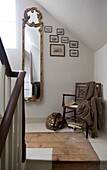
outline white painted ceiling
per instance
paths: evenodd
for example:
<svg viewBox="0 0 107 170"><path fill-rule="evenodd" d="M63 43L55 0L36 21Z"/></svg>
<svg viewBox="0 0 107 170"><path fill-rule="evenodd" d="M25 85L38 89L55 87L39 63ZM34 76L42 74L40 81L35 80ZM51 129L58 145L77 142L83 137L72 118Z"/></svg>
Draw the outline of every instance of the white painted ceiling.
<svg viewBox="0 0 107 170"><path fill-rule="evenodd" d="M92 50L95 52L96 51L102 47L106 42L107 44L107 0L35 0L35 1L48 11L49 14L53 17L59 22L73 34L81 41L85 44Z"/></svg>

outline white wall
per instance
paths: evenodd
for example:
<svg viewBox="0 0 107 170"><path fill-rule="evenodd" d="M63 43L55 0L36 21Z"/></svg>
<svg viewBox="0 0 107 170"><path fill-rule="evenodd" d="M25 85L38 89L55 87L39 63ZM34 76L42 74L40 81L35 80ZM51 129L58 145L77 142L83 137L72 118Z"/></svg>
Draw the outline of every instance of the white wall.
<svg viewBox="0 0 107 170"><path fill-rule="evenodd" d="M22 42L21 35L21 27L24 10L29 7L36 6L37 8L38 6L41 11L43 15L43 21L45 26L50 25L48 26L52 26L53 30L52 34L55 35L56 33L56 28L60 27L65 29L65 35L69 37L71 41L71 39L78 40L79 42L79 57L77 57L73 58L69 57L69 45L65 43L65 57L50 57L49 38L49 34L44 32L43 33L43 100L39 103L27 103L26 106L26 117L31 118L47 117L49 114L55 111L58 112L62 112L62 106L61 108L62 100L62 94L65 93L72 93L74 92L75 82L80 82L93 80L94 78L94 54L84 45L79 41L79 39L74 38L71 32L68 32L66 28L60 24L56 21L41 7L35 3L31 0L22 0L24 1L19 0L19 4L17 4L18 10L18 23L17 27L18 33L17 31L18 37L18 42L19 42L18 46L20 53L17 59L21 61L21 40ZM13 60L13 56L11 56L12 61L12 65L16 64L15 60ZM21 66L19 61L19 68L21 68ZM15 59L18 56L14 56Z"/></svg>
<svg viewBox="0 0 107 170"><path fill-rule="evenodd" d="M95 53L94 66L95 64L94 69L94 73L95 81L103 83L102 84L103 96L104 104L104 108L103 106L104 111L102 116L104 128L105 126L107 129L107 77L106 79L105 74L107 71L106 72L107 64L107 44L105 44L102 48Z"/></svg>

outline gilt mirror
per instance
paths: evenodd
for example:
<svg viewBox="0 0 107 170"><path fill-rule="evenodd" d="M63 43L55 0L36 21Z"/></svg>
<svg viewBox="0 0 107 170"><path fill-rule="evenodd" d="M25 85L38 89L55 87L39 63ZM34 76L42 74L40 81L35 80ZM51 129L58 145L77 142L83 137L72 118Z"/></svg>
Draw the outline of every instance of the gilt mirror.
<svg viewBox="0 0 107 170"><path fill-rule="evenodd" d="M24 12L24 16L22 24L22 69L26 71L26 74L24 84L24 96L26 101L31 102L33 101L38 102L42 100L43 92L42 67L42 52L43 54L42 45L42 39L43 23L41 22L42 16L41 12L35 7L31 7L33 8L27 8Z"/></svg>

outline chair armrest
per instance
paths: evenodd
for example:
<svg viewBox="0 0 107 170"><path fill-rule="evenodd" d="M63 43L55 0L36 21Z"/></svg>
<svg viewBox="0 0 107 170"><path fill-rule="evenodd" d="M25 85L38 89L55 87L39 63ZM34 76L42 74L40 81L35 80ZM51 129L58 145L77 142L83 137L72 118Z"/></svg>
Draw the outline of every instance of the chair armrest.
<svg viewBox="0 0 107 170"><path fill-rule="evenodd" d="M75 95L73 94L66 94L68 93L62 95L65 97L66 96L71 96L75 97Z"/></svg>
<svg viewBox="0 0 107 170"><path fill-rule="evenodd" d="M62 108L65 104L65 99L68 95L68 97L73 97L73 98L75 102L75 95L73 94L69 94L65 93L67 94L63 94L62 104Z"/></svg>

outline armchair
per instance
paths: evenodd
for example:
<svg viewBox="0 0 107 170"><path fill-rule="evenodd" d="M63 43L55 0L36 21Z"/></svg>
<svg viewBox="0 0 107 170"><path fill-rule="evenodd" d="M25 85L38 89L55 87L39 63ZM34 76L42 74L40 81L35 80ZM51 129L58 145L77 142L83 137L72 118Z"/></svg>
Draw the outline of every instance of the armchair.
<svg viewBox="0 0 107 170"><path fill-rule="evenodd" d="M77 120L77 109L80 104L85 100L88 100L89 101L93 95L94 96L101 97L101 83L95 83L94 81L95 85L95 87L94 89L93 82L88 82L88 83L76 83L75 86L75 94L63 94L62 106L63 108L63 123L67 122L66 121L66 114L72 112L73 112L74 115L73 115L75 123ZM86 138L88 138L88 132L89 126L87 121L85 119L84 121L86 124ZM90 83L90 87L88 86L89 84L87 84ZM98 128L99 130L99 126L98 124ZM92 89L91 90L91 91L88 90Z"/></svg>

